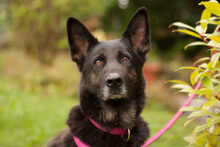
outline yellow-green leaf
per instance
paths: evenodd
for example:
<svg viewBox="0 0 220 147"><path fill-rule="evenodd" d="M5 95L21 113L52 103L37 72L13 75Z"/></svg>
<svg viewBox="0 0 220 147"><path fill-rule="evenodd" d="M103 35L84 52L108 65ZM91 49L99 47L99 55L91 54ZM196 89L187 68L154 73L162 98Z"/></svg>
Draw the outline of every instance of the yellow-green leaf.
<svg viewBox="0 0 220 147"><path fill-rule="evenodd" d="M208 37L210 39L218 43L220 43L220 36L218 35L212 35Z"/></svg>
<svg viewBox="0 0 220 147"><path fill-rule="evenodd" d="M214 51L220 52L220 49L215 48L212 48L208 50L211 51L211 55L213 52Z"/></svg>
<svg viewBox="0 0 220 147"><path fill-rule="evenodd" d="M209 11L215 15L220 16L220 4L216 1L211 1L205 2L207 1L203 1L199 4L201 5L203 5L209 10L211 10Z"/></svg>
<svg viewBox="0 0 220 147"><path fill-rule="evenodd" d="M220 31L220 25L219 27L220 24L218 24L218 26L216 26L214 33L216 33L220 34L219 29ZM218 22L220 23L220 21ZM220 17L219 18L220 20Z"/></svg>
<svg viewBox="0 0 220 147"><path fill-rule="evenodd" d="M184 128L186 126L194 120L197 118L192 118L188 120L184 123Z"/></svg>
<svg viewBox="0 0 220 147"><path fill-rule="evenodd" d="M201 109L202 108L191 106L187 106L189 107L184 107L179 110L181 111L200 111Z"/></svg>
<svg viewBox="0 0 220 147"><path fill-rule="evenodd" d="M219 59L220 61L220 53L217 53L213 55L211 60L212 66L213 69L219 61L220 63Z"/></svg>
<svg viewBox="0 0 220 147"><path fill-rule="evenodd" d="M212 90L213 90L214 87L212 81L210 80L212 79L207 76L206 76L204 77L203 77L201 81L203 86L208 88Z"/></svg>
<svg viewBox="0 0 220 147"><path fill-rule="evenodd" d="M202 37L196 33L191 31L182 29L177 29L179 30L174 30L171 32L181 32L191 36L198 37L196 38L202 39Z"/></svg>
<svg viewBox="0 0 220 147"><path fill-rule="evenodd" d="M188 47L192 46L196 46L207 45L205 44L207 43L203 42L197 41L199 42L194 42L190 43L184 47L185 51Z"/></svg>
<svg viewBox="0 0 220 147"><path fill-rule="evenodd" d="M209 130L210 133L213 134L215 130L215 125L213 126L211 126Z"/></svg>
<svg viewBox="0 0 220 147"><path fill-rule="evenodd" d="M183 81L175 80L171 80L168 82L181 84L188 85L189 85L189 84Z"/></svg>
<svg viewBox="0 0 220 147"><path fill-rule="evenodd" d="M194 84L198 81L195 80L199 72L199 70L195 70L195 72L194 70L190 77L191 84L194 85L196 85Z"/></svg>
<svg viewBox="0 0 220 147"><path fill-rule="evenodd" d="M208 67L207 63L203 63L199 65L199 68L202 68L207 69L207 65Z"/></svg>
<svg viewBox="0 0 220 147"><path fill-rule="evenodd" d="M196 67L181 67L179 68L175 71L186 69L196 70L201 71L205 71L203 69Z"/></svg>
<svg viewBox="0 0 220 147"><path fill-rule="evenodd" d="M208 20L204 19L197 22L200 23L205 23L209 24L220 25L220 22L218 21Z"/></svg>
<svg viewBox="0 0 220 147"><path fill-rule="evenodd" d="M175 26L189 29L195 31L196 31L196 29L188 25L181 22L176 22L172 24L168 27L170 27Z"/></svg>
<svg viewBox="0 0 220 147"><path fill-rule="evenodd" d="M179 92L186 93L194 93L194 88L193 90L190 86L190 88L186 88L179 90Z"/></svg>
<svg viewBox="0 0 220 147"><path fill-rule="evenodd" d="M215 42L215 41L212 40L210 41L209 42L207 45L213 48L218 47L216 48L220 48L220 43Z"/></svg>
<svg viewBox="0 0 220 147"><path fill-rule="evenodd" d="M214 98L211 99L202 106L203 108L207 110L211 108L211 107L215 105L219 102L218 99Z"/></svg>
<svg viewBox="0 0 220 147"><path fill-rule="evenodd" d="M202 58L198 60L193 63L194 66L201 62L207 61L210 60L210 57L205 57L203 58Z"/></svg>
<svg viewBox="0 0 220 147"><path fill-rule="evenodd" d="M214 74L214 78L216 78L220 77L220 73L215 75Z"/></svg>
<svg viewBox="0 0 220 147"><path fill-rule="evenodd" d="M208 9L204 9L201 16L201 20L208 20L210 18L211 14L210 10ZM201 25L202 28L204 33L206 32L207 28L207 23L206 22L202 22Z"/></svg>
<svg viewBox="0 0 220 147"><path fill-rule="evenodd" d="M206 76L210 76L210 72L204 71L205 72L201 72L196 75L194 81L197 82L198 82L199 79L205 77Z"/></svg>
<svg viewBox="0 0 220 147"><path fill-rule="evenodd" d="M182 84L176 84L171 87L172 88L183 89L187 88L186 89L190 88L190 89L192 88L188 85Z"/></svg>
<svg viewBox="0 0 220 147"><path fill-rule="evenodd" d="M195 111L191 113L187 118L192 118L196 117L196 118L204 116L208 116L209 114L209 113L202 111Z"/></svg>
<svg viewBox="0 0 220 147"><path fill-rule="evenodd" d="M208 94L208 95L212 94L212 90L210 90L206 88L202 88L198 90L194 90L194 93L200 96Z"/></svg>
<svg viewBox="0 0 220 147"><path fill-rule="evenodd" d="M205 125L200 125L196 127L193 131L195 134L199 133L207 129L208 128L209 128L208 124L203 124Z"/></svg>

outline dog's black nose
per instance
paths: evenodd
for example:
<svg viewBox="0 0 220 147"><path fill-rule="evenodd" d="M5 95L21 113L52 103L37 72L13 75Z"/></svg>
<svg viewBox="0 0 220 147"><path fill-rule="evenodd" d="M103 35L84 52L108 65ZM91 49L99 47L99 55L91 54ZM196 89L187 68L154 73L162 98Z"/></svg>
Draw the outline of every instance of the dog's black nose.
<svg viewBox="0 0 220 147"><path fill-rule="evenodd" d="M107 77L105 83L106 81L106 85L111 88L117 88L121 86L123 82L123 81L120 75L116 73L112 73L114 74L111 74Z"/></svg>

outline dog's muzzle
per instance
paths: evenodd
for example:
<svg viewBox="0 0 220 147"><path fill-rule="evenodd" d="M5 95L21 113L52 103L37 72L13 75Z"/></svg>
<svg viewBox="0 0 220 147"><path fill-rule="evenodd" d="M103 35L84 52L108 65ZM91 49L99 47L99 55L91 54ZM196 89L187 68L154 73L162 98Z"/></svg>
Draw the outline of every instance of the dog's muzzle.
<svg viewBox="0 0 220 147"><path fill-rule="evenodd" d="M105 87L104 85L103 91L104 101L111 99L121 99L127 97L127 92L123 77L121 76L119 75L121 74L116 73L112 73L108 75L105 80Z"/></svg>
<svg viewBox="0 0 220 147"><path fill-rule="evenodd" d="M116 89L121 87L123 83L123 80L121 76L117 73L112 73L110 74L109 74L105 80L105 82L106 86L107 86L112 89Z"/></svg>

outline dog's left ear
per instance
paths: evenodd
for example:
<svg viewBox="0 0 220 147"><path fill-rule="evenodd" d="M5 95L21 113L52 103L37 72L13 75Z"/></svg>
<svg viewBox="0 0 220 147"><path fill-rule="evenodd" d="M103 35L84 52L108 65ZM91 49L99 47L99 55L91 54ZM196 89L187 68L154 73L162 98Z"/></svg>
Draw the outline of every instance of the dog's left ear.
<svg viewBox="0 0 220 147"><path fill-rule="evenodd" d="M139 9L138 9L130 21L128 25L126 30L123 35L123 38L127 39L131 42L133 49L139 53L139 55L141 55L145 60L145 54L149 51L150 47L150 31L148 15L147 10L147 9L143 7Z"/></svg>

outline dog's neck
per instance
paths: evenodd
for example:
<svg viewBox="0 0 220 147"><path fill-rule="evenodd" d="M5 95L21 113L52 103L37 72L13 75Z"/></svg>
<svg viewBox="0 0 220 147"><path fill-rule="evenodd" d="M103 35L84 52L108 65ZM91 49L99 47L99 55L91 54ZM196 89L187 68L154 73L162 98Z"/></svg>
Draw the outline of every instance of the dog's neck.
<svg viewBox="0 0 220 147"><path fill-rule="evenodd" d="M96 97L87 91L88 92L83 92L81 95L80 102L81 108L83 112L86 116L91 118L107 129L116 128L114 127L123 128L131 128L135 125L137 117L139 116L141 111L143 108L145 99L144 97L144 93L138 94L135 98L116 101L111 102L107 102L97 101L97 97Z"/></svg>

